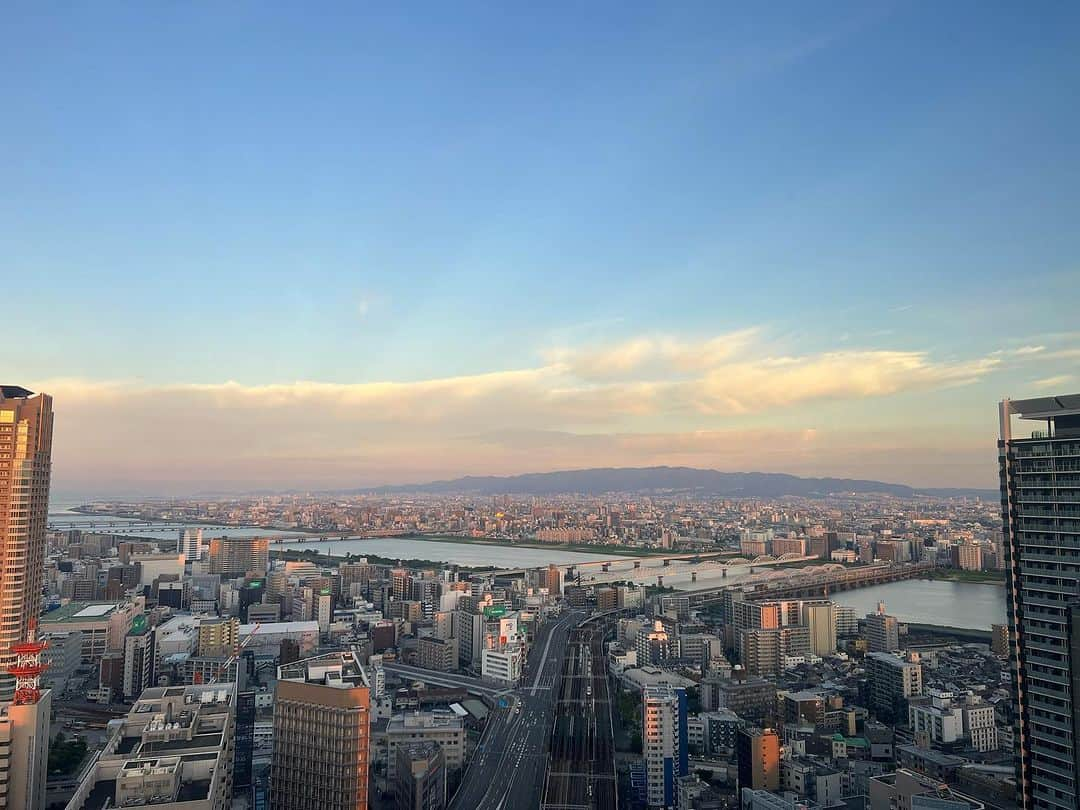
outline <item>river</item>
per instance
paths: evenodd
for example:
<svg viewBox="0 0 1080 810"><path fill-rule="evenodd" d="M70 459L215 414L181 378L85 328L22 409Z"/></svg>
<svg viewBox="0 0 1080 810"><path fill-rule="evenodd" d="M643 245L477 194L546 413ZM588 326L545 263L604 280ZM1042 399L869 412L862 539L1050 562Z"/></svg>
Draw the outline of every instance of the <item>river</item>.
<svg viewBox="0 0 1080 810"><path fill-rule="evenodd" d="M854 607L860 616L874 611L879 600L885 600L887 612L906 622L936 624L989 631L991 624L1006 622L1005 590L1002 585L932 580L908 580L833 594L831 598L838 603ZM287 542L271 548L311 549L326 554L344 556L348 553L402 559L422 559L469 566L492 566L512 568L601 561L622 556L617 551L610 554L569 551L558 546L536 548L399 538L380 538L306 543ZM108 519L116 524L110 527L96 526L95 531L140 535L157 540L173 540L182 528L203 528L207 537L221 534L240 536L295 536L295 532L231 526L187 524L156 524L154 528L169 531L152 531L129 526L134 520L87 515L71 511L79 502L54 502L50 507L50 521L87 524ZM677 562L667 569L656 569L662 562L642 557L642 570L633 570L633 562L615 564L612 573L626 569L626 578L653 583L657 574L665 575L665 584L688 585L690 567ZM726 581L703 571L697 586L731 584L743 573L729 569Z"/></svg>
<svg viewBox="0 0 1080 810"><path fill-rule="evenodd" d="M1003 585L992 583L953 582L940 580L907 580L832 594L830 598L837 603L853 607L859 616L874 612L879 600L886 602L886 612L905 622L936 624L968 629L990 630L993 623L1006 624L1006 591Z"/></svg>

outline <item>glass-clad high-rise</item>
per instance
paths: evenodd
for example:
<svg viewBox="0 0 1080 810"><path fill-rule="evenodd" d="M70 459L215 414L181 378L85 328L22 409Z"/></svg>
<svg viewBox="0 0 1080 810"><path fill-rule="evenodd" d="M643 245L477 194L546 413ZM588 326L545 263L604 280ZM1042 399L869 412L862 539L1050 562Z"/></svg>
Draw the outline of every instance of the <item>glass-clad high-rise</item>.
<svg viewBox="0 0 1080 810"><path fill-rule="evenodd" d="M1001 402L999 451L1004 537L1009 574L1008 605L1018 705L1016 736L1019 801L1024 809L1076 810L1080 805L1077 739L1080 728L1080 394ZM1035 427L1021 432L1017 419L1036 421Z"/></svg>

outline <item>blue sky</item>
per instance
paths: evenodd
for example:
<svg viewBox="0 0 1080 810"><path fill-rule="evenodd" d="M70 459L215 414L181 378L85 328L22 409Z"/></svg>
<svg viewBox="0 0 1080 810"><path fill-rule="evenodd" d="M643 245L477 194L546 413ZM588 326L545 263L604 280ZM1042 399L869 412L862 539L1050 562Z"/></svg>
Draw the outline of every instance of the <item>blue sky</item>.
<svg viewBox="0 0 1080 810"><path fill-rule="evenodd" d="M433 4L405 9L346 4L310 10L265 4L6 6L0 27L0 240L7 333L34 336L3 359L5 375L65 394L69 428L58 427L58 477L79 485L101 447L89 428L118 396L129 402L147 455L117 460L113 486L148 480L174 490L200 482L298 484L656 461L885 477L922 483L992 484L995 472L977 453L997 399L1077 386L1080 141L1080 11L1072 4L921 3L748 5L598 4ZM180 388L225 433L235 423L276 425L281 404L266 386L289 386L289 403L332 400L341 413L290 448L253 435L213 472L203 472L153 429L160 402ZM871 465L855 447L799 455L760 457L749 437L763 428L821 436L862 431L882 457ZM492 420L433 411L428 384L455 380L454 395L492 407L500 440L488 454L458 446ZM971 457L955 469L921 468L909 439L918 427L963 437ZM392 384L426 406L393 424L349 414L348 402L376 394L376 384ZM525 389L483 396L474 376L532 372ZM741 442L742 456L677 450L702 432ZM622 374L581 374L580 358L611 359L616 351ZM656 436L652 452L595 446L595 441ZM726 350L707 364L679 360L733 334ZM775 369L795 362L805 374L777 380ZM231 382L247 399L237 404L216 388ZM555 398L541 414L520 403ZM889 467L906 446L912 458Z"/></svg>

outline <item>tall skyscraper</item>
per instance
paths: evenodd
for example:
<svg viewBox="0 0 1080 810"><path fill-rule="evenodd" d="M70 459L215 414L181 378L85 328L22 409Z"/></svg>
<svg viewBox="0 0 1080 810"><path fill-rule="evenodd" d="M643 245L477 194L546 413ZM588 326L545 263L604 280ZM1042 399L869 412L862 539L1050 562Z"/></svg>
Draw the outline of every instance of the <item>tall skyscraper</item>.
<svg viewBox="0 0 1080 810"><path fill-rule="evenodd" d="M1080 394L1000 402L999 462L1005 551L1009 580L1007 604L1011 631L1011 653L1019 709L1016 728L1018 800L1024 809L1074 810L1080 806L1080 704L1080 437ZM1013 417L1043 423L1026 437L1013 435Z"/></svg>
<svg viewBox="0 0 1080 810"><path fill-rule="evenodd" d="M0 385L0 700L11 699L14 693L14 682L7 674L8 667L16 663L17 655L12 648L30 637L31 628L41 612L45 546L51 467L51 452L53 425L52 397L13 385Z"/></svg>
<svg viewBox="0 0 1080 810"><path fill-rule="evenodd" d="M312 807L327 810L363 810L367 809L371 692L367 674L353 652L335 652L298 661L279 667L274 709L274 730L271 781L271 805L278 810L307 810Z"/></svg>
<svg viewBox="0 0 1080 810"><path fill-rule="evenodd" d="M674 807L676 803L676 786L679 778L688 774L688 713L686 691L664 685L646 687L643 691L643 750L645 755L647 800L648 806L665 808Z"/></svg>

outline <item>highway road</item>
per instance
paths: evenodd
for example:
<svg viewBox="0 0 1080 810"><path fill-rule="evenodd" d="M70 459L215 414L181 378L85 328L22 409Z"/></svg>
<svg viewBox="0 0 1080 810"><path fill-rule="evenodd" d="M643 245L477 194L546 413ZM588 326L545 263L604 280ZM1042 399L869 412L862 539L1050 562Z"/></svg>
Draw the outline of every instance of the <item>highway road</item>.
<svg viewBox="0 0 1080 810"><path fill-rule="evenodd" d="M453 810L524 810L540 806L555 696L571 632L585 617L584 611L570 611L541 625L530 649L522 685L514 692L505 696L506 706L492 711L477 749L449 806Z"/></svg>
<svg viewBox="0 0 1080 810"><path fill-rule="evenodd" d="M495 699L513 693L513 688L455 673L437 672L417 667L390 662L383 663L383 668L389 674L394 675L401 679L417 681L432 685L463 689L475 694Z"/></svg>
<svg viewBox="0 0 1080 810"><path fill-rule="evenodd" d="M544 810L564 810L594 808L604 810L617 806L617 792L610 696L604 652L604 640L611 628L612 616L592 620L570 631L562 676L557 691L557 699L541 805Z"/></svg>

